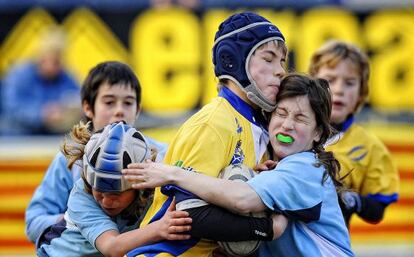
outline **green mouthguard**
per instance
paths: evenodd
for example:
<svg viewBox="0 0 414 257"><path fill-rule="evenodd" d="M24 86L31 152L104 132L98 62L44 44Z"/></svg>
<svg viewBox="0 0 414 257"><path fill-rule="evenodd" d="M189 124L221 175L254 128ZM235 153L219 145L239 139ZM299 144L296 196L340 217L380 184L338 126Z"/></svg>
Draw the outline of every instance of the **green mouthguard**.
<svg viewBox="0 0 414 257"><path fill-rule="evenodd" d="M279 142L289 144L293 143L294 139L290 136L285 136L281 134L277 134L276 137L276 138Z"/></svg>

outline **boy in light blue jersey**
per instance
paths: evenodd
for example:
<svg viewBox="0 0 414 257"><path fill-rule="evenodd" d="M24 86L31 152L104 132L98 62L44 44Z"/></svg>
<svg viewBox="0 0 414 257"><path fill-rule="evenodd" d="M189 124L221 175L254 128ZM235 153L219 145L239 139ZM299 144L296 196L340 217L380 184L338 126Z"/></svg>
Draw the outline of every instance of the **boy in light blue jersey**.
<svg viewBox="0 0 414 257"><path fill-rule="evenodd" d="M133 126L139 115L141 99L141 88L138 80L131 68L121 62L102 62L92 69L85 80L81 90L81 98L83 110L87 121L91 121L91 131L102 129L105 125L122 120ZM67 167L68 163L60 151L50 165L41 183L36 190L26 210L25 218L26 224L26 235L30 241L36 242L42 232L50 226L63 219L63 215L67 208L67 203L69 194L75 183L80 177L80 168L75 165L70 171ZM158 142L150 138L146 137L147 141L151 147L156 148L158 152L157 161L163 160L167 147L165 143Z"/></svg>
<svg viewBox="0 0 414 257"><path fill-rule="evenodd" d="M151 203L152 190L132 190L129 182L122 178L121 169L132 162L141 162L155 156L141 133L122 122L106 125L104 130L99 131L91 136L87 125L82 124L74 127L71 134L73 142L65 142L63 149L71 167L75 162L82 167L82 178L76 182L68 201L68 208L62 221L48 228L40 237L37 244L37 256L121 256L135 247L148 243L164 239L175 240L188 239L189 236L182 233L190 229L188 225L192 220L188 218L188 213L181 211L173 211L174 204L171 204L166 213L161 219L142 229L137 229L147 205ZM87 142L86 145L78 142Z"/></svg>

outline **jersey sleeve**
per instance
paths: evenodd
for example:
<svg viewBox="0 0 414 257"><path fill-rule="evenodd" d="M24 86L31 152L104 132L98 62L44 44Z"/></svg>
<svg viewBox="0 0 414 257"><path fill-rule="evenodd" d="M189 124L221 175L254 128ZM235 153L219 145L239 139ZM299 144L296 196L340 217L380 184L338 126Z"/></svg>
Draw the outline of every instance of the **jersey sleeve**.
<svg viewBox="0 0 414 257"><path fill-rule="evenodd" d="M83 186L84 188L84 183L82 179L79 179L76 183L74 189L71 193L69 198L67 215L64 217L68 219L67 222L69 224L73 224L88 241L89 241L91 245L95 246L96 239L104 232L110 230L114 230L119 232L117 224L107 215L103 211L95 200L92 195L85 192Z"/></svg>
<svg viewBox="0 0 414 257"><path fill-rule="evenodd" d="M198 124L187 127L182 130L171 145L169 155L167 161L170 164L180 166L190 170L192 169L210 176L217 177L222 167L226 166L226 160L229 159L230 153L228 153L226 138L227 135L220 134L211 124Z"/></svg>
<svg viewBox="0 0 414 257"><path fill-rule="evenodd" d="M48 168L44 177L41 183L36 190L27 208L25 213L26 229L26 233L29 239L33 242L35 242L42 232L47 228L57 222L59 217L63 215L67 208L67 203L69 195L74 183L72 172L68 169L66 160L62 154L58 153Z"/></svg>
<svg viewBox="0 0 414 257"><path fill-rule="evenodd" d="M398 197L399 177L398 171L395 165L392 160L391 155L385 145L377 139L371 150L372 153L370 162L367 168L369 169L366 173L366 177L362 185L361 190L361 194L367 197L378 201L385 204L389 204L393 202L397 201Z"/></svg>
<svg viewBox="0 0 414 257"><path fill-rule="evenodd" d="M222 154L226 152L226 143L222 135L218 133L214 126L207 123L202 123L182 128L171 145L169 154L166 158L167 163L179 166L189 171L196 171L209 176L217 177L223 166L224 167L229 154ZM162 188L162 192L167 195L176 197L177 209L182 210L203 206L209 204L197 196L176 186L167 186Z"/></svg>
<svg viewBox="0 0 414 257"><path fill-rule="evenodd" d="M291 219L307 222L319 220L323 196L322 177L323 173L322 168L317 168L307 160L297 155L293 155L284 158L277 166L274 170L262 172L247 182L256 192L267 207L275 212L283 214Z"/></svg>

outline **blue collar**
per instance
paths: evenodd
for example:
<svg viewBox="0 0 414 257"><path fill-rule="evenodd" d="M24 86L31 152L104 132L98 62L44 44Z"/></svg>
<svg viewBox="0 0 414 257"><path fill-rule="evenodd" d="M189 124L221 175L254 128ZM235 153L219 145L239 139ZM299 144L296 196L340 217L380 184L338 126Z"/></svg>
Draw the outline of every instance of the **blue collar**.
<svg viewBox="0 0 414 257"><path fill-rule="evenodd" d="M343 132L347 131L352 124L353 124L354 120L354 116L352 115L350 115L343 123L339 124L334 124L334 126L339 132Z"/></svg>
<svg viewBox="0 0 414 257"><path fill-rule="evenodd" d="M223 85L220 90L218 96L222 97L228 101L236 111L237 111L250 122L266 130L268 126L268 125L260 111L256 110L253 108L233 92L225 86Z"/></svg>

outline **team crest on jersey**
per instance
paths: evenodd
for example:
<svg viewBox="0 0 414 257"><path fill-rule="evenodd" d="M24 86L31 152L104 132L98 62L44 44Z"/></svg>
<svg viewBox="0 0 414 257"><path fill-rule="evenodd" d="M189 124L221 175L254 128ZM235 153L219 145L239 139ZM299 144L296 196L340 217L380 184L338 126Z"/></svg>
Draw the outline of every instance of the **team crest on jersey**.
<svg viewBox="0 0 414 257"><path fill-rule="evenodd" d="M174 166L180 167L181 168L187 171L193 171L195 170L191 167L186 167L184 166L184 162L181 160L179 160L175 162Z"/></svg>
<svg viewBox="0 0 414 257"><path fill-rule="evenodd" d="M240 124L237 118L235 118L236 125L237 127L236 131L239 135L243 130L243 129Z"/></svg>
<svg viewBox="0 0 414 257"><path fill-rule="evenodd" d="M244 158L245 158L243 151L241 147L242 142L239 140L236 145L234 153L232 157L230 165L231 164L240 164L244 162Z"/></svg>

